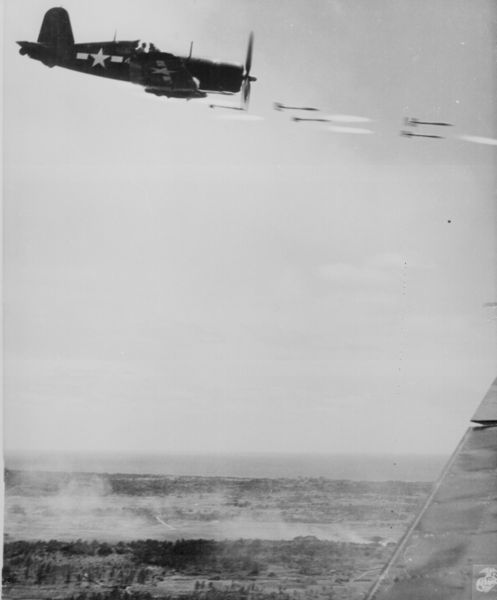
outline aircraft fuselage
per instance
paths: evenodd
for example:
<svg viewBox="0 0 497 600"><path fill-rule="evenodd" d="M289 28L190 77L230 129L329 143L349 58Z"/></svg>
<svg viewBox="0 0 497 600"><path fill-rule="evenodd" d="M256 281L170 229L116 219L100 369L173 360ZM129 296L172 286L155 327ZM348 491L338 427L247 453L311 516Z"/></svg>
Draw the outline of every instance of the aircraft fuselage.
<svg viewBox="0 0 497 600"><path fill-rule="evenodd" d="M41 62L50 67L56 66L87 74L140 84L152 90L170 79L170 66L166 66L166 62L171 60L172 54L157 51L139 52L139 40L134 41L121 41L82 43L74 44L69 48L62 50L43 44L30 42L19 42L21 53ZM235 93L240 91L243 77L243 65L189 57L173 57L179 61L198 82L199 95L206 95L202 92ZM171 93L171 96L177 95L181 96L181 89L177 89L178 94Z"/></svg>

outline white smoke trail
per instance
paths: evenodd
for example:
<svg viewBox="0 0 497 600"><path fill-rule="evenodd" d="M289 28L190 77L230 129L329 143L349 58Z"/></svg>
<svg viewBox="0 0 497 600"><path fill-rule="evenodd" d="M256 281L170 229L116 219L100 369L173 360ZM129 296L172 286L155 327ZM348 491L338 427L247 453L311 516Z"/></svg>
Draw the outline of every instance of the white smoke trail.
<svg viewBox="0 0 497 600"><path fill-rule="evenodd" d="M245 113L236 113L234 114L224 114L217 116L217 119L222 120L234 120L251 122L264 120L264 117L259 116Z"/></svg>
<svg viewBox="0 0 497 600"><path fill-rule="evenodd" d="M335 114L331 114L329 115L324 115L324 118L326 118L333 122L342 123L369 123L373 120L367 117L351 115Z"/></svg>
<svg viewBox="0 0 497 600"><path fill-rule="evenodd" d="M365 128L360 128L341 126L330 126L325 128L330 132L341 133L360 134L364 135L369 134L373 134L374 132L373 130Z"/></svg>
<svg viewBox="0 0 497 600"><path fill-rule="evenodd" d="M479 136L465 135L459 135L458 138L459 139L470 142L480 144L497 146L497 139Z"/></svg>

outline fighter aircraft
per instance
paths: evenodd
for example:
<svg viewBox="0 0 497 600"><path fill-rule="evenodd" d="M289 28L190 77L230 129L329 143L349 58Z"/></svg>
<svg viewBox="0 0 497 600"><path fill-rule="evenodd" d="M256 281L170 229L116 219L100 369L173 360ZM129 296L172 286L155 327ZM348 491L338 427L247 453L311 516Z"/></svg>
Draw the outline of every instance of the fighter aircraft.
<svg viewBox="0 0 497 600"><path fill-rule="evenodd" d="M452 126L452 124L450 123L444 122L440 122L422 121L416 118L405 117L404 122L405 126L411 126L415 127L419 125L440 126Z"/></svg>
<svg viewBox="0 0 497 600"><path fill-rule="evenodd" d="M208 93L234 94L241 91L242 107L248 108L251 83L257 79L250 75L253 47L253 33L249 37L245 65L210 60L192 57L192 46L188 57L182 57L166 52L162 52L152 44L146 44L139 41L116 41L81 43L75 43L68 13L64 8L58 7L46 11L37 42L19 41L20 54L28 56L50 67L58 66L87 74L135 83L144 87L146 92L159 96L189 99L206 97Z"/></svg>
<svg viewBox="0 0 497 600"><path fill-rule="evenodd" d="M441 139L445 139L443 136L430 134L416 134L408 131L402 130L399 135L410 138L417 137L428 138Z"/></svg>

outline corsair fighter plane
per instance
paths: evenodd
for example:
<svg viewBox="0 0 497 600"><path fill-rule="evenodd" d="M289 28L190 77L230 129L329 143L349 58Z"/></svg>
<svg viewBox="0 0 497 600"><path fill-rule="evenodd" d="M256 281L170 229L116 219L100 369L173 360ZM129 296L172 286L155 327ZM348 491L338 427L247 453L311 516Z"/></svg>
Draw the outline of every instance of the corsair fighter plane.
<svg viewBox="0 0 497 600"><path fill-rule="evenodd" d="M141 44L139 40L75 43L68 13L64 8L58 7L46 11L37 42L19 41L20 53L41 62L50 67L58 66L87 74L134 83L144 86L146 92L160 96L189 99L205 97L209 93L234 94L241 91L243 106L247 107L249 99L251 82L256 80L250 74L252 59L253 35L250 33L245 65L194 58L190 55L186 57L180 57L168 52L161 52L152 44Z"/></svg>

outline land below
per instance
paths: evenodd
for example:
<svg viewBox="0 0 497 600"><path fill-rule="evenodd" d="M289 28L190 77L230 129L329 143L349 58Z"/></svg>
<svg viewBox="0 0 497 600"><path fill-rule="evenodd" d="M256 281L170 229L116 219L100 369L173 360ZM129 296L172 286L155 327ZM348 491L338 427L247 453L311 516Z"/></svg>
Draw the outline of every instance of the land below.
<svg viewBox="0 0 497 600"><path fill-rule="evenodd" d="M3 597L18 600L40 599L115 600L120 598L186 600L325 600L362 597L429 491L430 483L337 481L323 478L263 479L16 471L6 470L5 475L5 523Z"/></svg>

